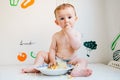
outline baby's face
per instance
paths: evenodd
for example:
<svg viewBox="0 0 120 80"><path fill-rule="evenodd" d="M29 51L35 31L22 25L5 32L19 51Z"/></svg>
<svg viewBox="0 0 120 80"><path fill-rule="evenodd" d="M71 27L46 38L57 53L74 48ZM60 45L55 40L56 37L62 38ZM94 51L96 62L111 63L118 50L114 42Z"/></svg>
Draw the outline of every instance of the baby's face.
<svg viewBox="0 0 120 80"><path fill-rule="evenodd" d="M74 25L77 19L77 18L75 14L74 9L71 7L66 8L61 10L56 11L56 21L55 21L57 25L58 25L62 28L64 28L68 26L72 28Z"/></svg>

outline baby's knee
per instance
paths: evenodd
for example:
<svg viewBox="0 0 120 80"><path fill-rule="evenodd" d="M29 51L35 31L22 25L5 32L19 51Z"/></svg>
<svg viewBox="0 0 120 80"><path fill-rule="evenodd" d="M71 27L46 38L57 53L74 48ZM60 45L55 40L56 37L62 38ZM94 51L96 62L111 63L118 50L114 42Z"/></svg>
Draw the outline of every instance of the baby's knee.
<svg viewBox="0 0 120 80"><path fill-rule="evenodd" d="M86 63L87 65L88 61L85 59L80 59L79 62L82 63Z"/></svg>
<svg viewBox="0 0 120 80"><path fill-rule="evenodd" d="M39 51L37 54L37 56L42 56L47 55L44 53L47 53L43 51Z"/></svg>
<svg viewBox="0 0 120 80"><path fill-rule="evenodd" d="M88 63L86 59L80 59L78 63L75 65L77 69L78 68L86 68Z"/></svg>

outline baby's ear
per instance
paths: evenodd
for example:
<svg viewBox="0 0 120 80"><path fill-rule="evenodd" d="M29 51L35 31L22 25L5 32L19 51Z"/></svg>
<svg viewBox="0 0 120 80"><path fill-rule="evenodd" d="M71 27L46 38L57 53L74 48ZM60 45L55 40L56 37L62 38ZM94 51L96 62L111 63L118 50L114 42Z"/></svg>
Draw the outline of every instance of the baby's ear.
<svg viewBox="0 0 120 80"><path fill-rule="evenodd" d="M59 25L56 19L55 22L58 26Z"/></svg>

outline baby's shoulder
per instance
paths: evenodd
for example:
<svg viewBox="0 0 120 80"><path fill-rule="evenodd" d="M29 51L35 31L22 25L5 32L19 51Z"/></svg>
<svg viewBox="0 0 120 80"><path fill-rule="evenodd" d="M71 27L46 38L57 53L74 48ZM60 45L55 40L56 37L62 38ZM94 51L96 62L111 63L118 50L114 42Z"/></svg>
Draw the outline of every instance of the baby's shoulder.
<svg viewBox="0 0 120 80"><path fill-rule="evenodd" d="M61 32L59 31L57 32L55 32L53 36L57 36L61 35Z"/></svg>
<svg viewBox="0 0 120 80"><path fill-rule="evenodd" d="M56 38L55 39L59 37L60 33L59 32L55 32L52 37L52 38Z"/></svg>

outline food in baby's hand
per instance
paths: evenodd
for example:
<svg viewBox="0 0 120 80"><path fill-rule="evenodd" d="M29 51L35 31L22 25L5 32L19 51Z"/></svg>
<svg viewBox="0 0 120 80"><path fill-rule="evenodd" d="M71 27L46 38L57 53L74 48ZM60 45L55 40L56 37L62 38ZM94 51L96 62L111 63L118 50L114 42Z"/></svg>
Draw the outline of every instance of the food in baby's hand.
<svg viewBox="0 0 120 80"><path fill-rule="evenodd" d="M57 67L57 65L53 65L49 67L47 68L49 69L56 69Z"/></svg>

